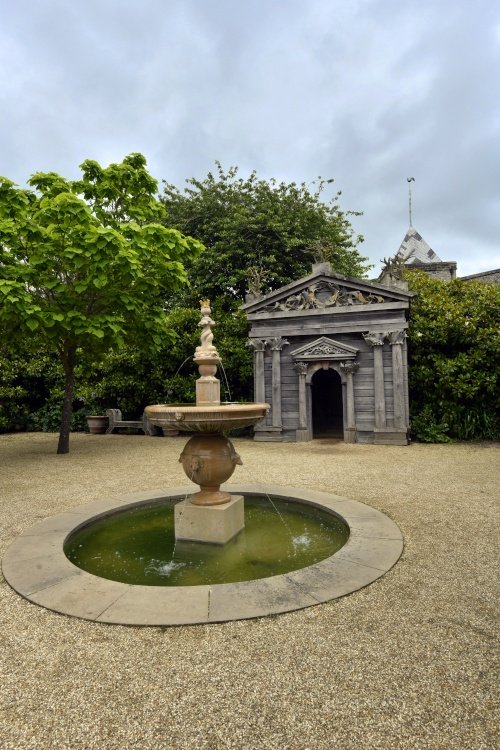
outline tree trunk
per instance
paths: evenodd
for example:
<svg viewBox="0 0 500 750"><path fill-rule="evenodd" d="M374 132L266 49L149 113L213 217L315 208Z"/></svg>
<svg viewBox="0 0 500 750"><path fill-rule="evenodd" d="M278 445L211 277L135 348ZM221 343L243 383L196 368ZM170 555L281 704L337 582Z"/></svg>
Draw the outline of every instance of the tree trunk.
<svg viewBox="0 0 500 750"><path fill-rule="evenodd" d="M65 376L65 385L61 423L57 450L57 454L67 454L69 451L70 426L71 422L74 385L74 373L76 361L76 346L70 345L66 345L62 355L62 360Z"/></svg>

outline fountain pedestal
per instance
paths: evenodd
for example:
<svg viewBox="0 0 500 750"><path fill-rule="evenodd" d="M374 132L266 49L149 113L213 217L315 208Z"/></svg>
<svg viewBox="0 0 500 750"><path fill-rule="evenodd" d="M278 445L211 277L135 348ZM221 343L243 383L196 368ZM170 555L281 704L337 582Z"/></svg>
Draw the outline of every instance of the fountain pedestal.
<svg viewBox="0 0 500 750"><path fill-rule="evenodd" d="M177 540L202 542L216 544L225 544L237 535L244 527L244 498L240 495L232 495L230 501L223 504L207 506L193 504L189 499L177 503L175 507L175 535Z"/></svg>

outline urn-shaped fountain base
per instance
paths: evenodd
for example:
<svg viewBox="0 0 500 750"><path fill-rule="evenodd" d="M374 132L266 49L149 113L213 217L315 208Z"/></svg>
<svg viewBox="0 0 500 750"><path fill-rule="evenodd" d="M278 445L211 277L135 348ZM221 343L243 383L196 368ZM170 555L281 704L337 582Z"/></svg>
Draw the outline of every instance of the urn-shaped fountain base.
<svg viewBox="0 0 500 750"><path fill-rule="evenodd" d="M233 473L236 465L241 465L241 460L230 440L221 434L200 434L192 437L187 443L179 459L188 478L200 486L200 490L190 497L190 503L197 505L210 506L228 503L231 499L231 495L226 492L220 491L220 485L229 479Z"/></svg>

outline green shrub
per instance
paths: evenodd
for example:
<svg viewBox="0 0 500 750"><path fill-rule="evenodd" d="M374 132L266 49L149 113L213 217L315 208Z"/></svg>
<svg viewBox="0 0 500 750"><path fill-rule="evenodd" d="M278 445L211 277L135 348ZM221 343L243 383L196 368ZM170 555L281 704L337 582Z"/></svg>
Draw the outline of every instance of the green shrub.
<svg viewBox="0 0 500 750"><path fill-rule="evenodd" d="M409 327L409 378L412 434L418 439L433 442L441 442L447 438L464 440L495 439L500 438L498 373L500 368L500 289L498 285L456 280L448 282L438 280L418 271L410 271L407 276L411 289L419 294L412 302Z"/></svg>
<svg viewBox="0 0 500 750"><path fill-rule="evenodd" d="M430 443L443 443L450 442L451 438L447 435L449 428L448 424L444 422L437 423L434 415L430 406L426 404L423 408L420 414L413 417L411 421L411 430L413 435L418 441Z"/></svg>
<svg viewBox="0 0 500 750"><path fill-rule="evenodd" d="M30 431L59 432L61 422L62 410L60 399L56 401L52 400L39 409L29 415L27 421L27 429ZM72 432L79 431L79 432L86 431L87 427L86 418L88 411L82 407L73 411L72 415L70 428Z"/></svg>
<svg viewBox="0 0 500 750"><path fill-rule="evenodd" d="M0 349L0 432L29 429L30 414L41 408L50 397L51 393L60 387L61 379L55 355L33 340L24 348L20 346L13 349L4 344Z"/></svg>

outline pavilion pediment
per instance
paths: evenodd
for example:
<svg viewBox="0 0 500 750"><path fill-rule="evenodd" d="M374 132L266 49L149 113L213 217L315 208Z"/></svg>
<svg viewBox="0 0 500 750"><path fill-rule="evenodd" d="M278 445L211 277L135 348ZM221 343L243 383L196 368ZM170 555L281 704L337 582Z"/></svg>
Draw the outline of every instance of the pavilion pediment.
<svg viewBox="0 0 500 750"><path fill-rule="evenodd" d="M322 273L309 276L299 280L261 298L247 302L242 308L248 314L283 314L306 311L319 311L337 308L347 308L355 306L367 306L406 301L412 294L363 280L346 277L334 273L326 274Z"/></svg>
<svg viewBox="0 0 500 750"><path fill-rule="evenodd" d="M321 336L314 341L300 347L290 352L292 357L296 361L340 360L354 359L358 353L358 349L325 336Z"/></svg>

